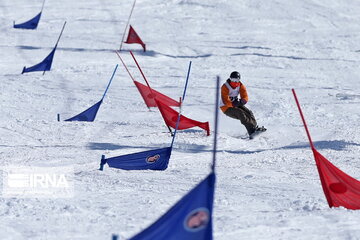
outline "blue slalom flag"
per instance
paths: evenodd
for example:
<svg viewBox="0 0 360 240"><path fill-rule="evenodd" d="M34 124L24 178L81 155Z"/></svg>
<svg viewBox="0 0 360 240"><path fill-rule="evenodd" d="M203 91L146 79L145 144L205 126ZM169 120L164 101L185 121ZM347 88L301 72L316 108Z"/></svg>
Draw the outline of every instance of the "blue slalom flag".
<svg viewBox="0 0 360 240"><path fill-rule="evenodd" d="M13 26L14 28L23 29L36 29L40 20L44 6L45 2L45 0L44 0L42 5L40 13L33 18L23 23L19 24L15 24L15 21Z"/></svg>
<svg viewBox="0 0 360 240"><path fill-rule="evenodd" d="M105 91L100 101L98 102L94 105L77 115L73 117L66 120L64 121L83 121L92 122L94 121L98 111L108 90L113 79L115 74L118 67L118 64L117 64L110 79ZM58 114L58 121L60 121L60 118Z"/></svg>
<svg viewBox="0 0 360 240"><path fill-rule="evenodd" d="M102 100L101 100L94 105L77 115L73 117L66 120L64 121L83 121L92 122L94 121L98 111L102 102Z"/></svg>
<svg viewBox="0 0 360 240"><path fill-rule="evenodd" d="M165 170L168 166L169 160L171 155L172 147L163 148L136 153L119 156L105 159L105 155L102 155L100 170L103 170L103 166L107 163L109 167L127 170Z"/></svg>
<svg viewBox="0 0 360 240"><path fill-rule="evenodd" d="M215 173L212 172L194 188L153 224L138 234L128 240L180 240L213 240L212 227L212 218L214 194L215 182Z"/></svg>
<svg viewBox="0 0 360 240"><path fill-rule="evenodd" d="M21 74L28 72L41 71L46 72L44 71L49 71L51 68L52 63L53 59L56 50L56 46L47 57L41 62L31 67L26 68L25 65Z"/></svg>
<svg viewBox="0 0 360 240"><path fill-rule="evenodd" d="M100 166L99 170L103 170L104 165L107 163L109 167L121 169L126 170L163 170L167 169L171 154L176 134L177 126L173 135L172 140L170 147L146 151L130 154L109 158L105 158L105 155L102 155ZM180 118L180 113L176 124L178 125Z"/></svg>
<svg viewBox="0 0 360 240"><path fill-rule="evenodd" d="M169 160L171 156L172 149L176 135L181 114L179 114L178 117L175 130L173 135L172 140L170 147L146 151L130 154L109 158L105 158L105 155L102 155L100 166L99 170L103 170L104 165L107 163L109 167L121 169L126 170L165 170L168 166Z"/></svg>
<svg viewBox="0 0 360 240"><path fill-rule="evenodd" d="M19 24L15 24L15 22L14 21L14 26L13 26L14 28L23 29L36 29L40 20L42 12L41 12L38 14L33 18L23 23Z"/></svg>
<svg viewBox="0 0 360 240"><path fill-rule="evenodd" d="M65 21L60 34L54 48L53 49L49 55L41 62L31 67L26 68L26 66L25 65L21 74L29 72L39 71L43 71L43 75L45 72L46 71L50 71L52 63L57 46L61 37L66 24L66 21Z"/></svg>

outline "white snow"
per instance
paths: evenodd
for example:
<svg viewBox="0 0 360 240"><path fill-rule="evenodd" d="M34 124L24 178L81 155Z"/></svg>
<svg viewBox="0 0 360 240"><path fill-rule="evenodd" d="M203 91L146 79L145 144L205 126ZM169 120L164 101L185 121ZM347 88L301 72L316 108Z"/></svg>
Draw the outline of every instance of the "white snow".
<svg viewBox="0 0 360 240"><path fill-rule="evenodd" d="M133 50L152 87L177 100L182 94L189 62L193 62L188 91L184 102L183 115L199 121L209 121L212 129L214 125L215 79L218 74L224 82L232 70L239 70L250 97L248 107L253 111L259 123L269 130L252 141L242 139L246 134L245 128L237 121L220 114L217 174L214 210L214 240L262 239L360 239L360 212L338 208L330 209L323 194L314 160L290 88L295 88L316 147L329 160L352 177L360 179L359 155L360 71L360 2L345 0L293 0L289 1L231 0L138 0L131 19L131 24L146 44L148 51L143 53L140 45L123 45L122 56L137 80L144 82L127 50ZM15 165L52 167L71 166L75 167L75 197L68 199L42 199L0 198L0 239L111 239L112 232L129 238L152 223L209 173L212 156L213 134L209 137L200 129L180 131L177 136L168 169L162 172L146 171L124 171L105 167L104 172L98 171L101 155L115 156L169 146L171 138L157 109L149 110L114 52L119 46L133 1L87 0L47 1L37 31L12 29L13 20L19 23L34 17L40 11L42 0L1 0L0 5L0 156L1 166ZM116 64L121 64L94 123L70 122L58 122L56 117L59 112L62 119L72 117L99 101ZM31 66L43 60L53 47L65 20L67 23L50 72L21 74L23 66Z"/></svg>

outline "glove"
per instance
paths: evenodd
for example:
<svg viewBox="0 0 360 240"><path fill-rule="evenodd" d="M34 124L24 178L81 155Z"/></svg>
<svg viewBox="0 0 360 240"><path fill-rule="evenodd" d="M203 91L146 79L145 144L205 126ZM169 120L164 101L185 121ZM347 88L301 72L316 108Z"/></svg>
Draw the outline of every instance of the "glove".
<svg viewBox="0 0 360 240"><path fill-rule="evenodd" d="M242 102L237 99L232 102L233 107L236 107L234 108L242 106L244 104L240 103Z"/></svg>
<svg viewBox="0 0 360 240"><path fill-rule="evenodd" d="M244 105L248 102L244 99L240 99L240 100L237 99L232 102L233 107L239 107Z"/></svg>

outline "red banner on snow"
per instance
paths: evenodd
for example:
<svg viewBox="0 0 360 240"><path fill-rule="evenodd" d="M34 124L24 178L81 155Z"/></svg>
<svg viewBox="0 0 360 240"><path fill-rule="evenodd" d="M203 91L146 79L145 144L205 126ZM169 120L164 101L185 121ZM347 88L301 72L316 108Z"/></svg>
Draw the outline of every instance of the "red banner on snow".
<svg viewBox="0 0 360 240"><path fill-rule="evenodd" d="M360 209L360 182L343 172L330 162L315 149L313 151L321 182L323 189L329 205L329 207L338 207L342 206L348 209L354 209L352 210Z"/></svg>
<svg viewBox="0 0 360 240"><path fill-rule="evenodd" d="M353 210L360 209L360 181L355 179L343 172L334 165L319 153L315 148L313 143L303 114L298 100L294 89L292 89L293 94L299 111L312 149L316 163L322 186L325 195L328 202L329 207L339 207L341 206Z"/></svg>
<svg viewBox="0 0 360 240"><path fill-rule="evenodd" d="M173 109L157 99L156 98L156 103L166 124L167 125L175 129L176 128L176 124L178 117L179 113ZM181 114L180 121L178 126L178 130L188 129L189 128L195 127L199 127L203 129L207 132L207 136L211 135L210 134L209 122L201 122L190 119L182 115Z"/></svg>
<svg viewBox="0 0 360 240"><path fill-rule="evenodd" d="M144 100L148 108L153 107L157 107L155 100L155 97L159 100L165 104L169 106L174 106L178 107L180 106L180 102L176 101L173 99L141 83L137 81L134 81L135 84L140 93Z"/></svg>
<svg viewBox="0 0 360 240"><path fill-rule="evenodd" d="M146 51L146 46L144 42L143 42L139 36L135 31L131 25L130 26L129 31L127 39L125 43L130 44L137 43L141 45L142 45L144 52Z"/></svg>

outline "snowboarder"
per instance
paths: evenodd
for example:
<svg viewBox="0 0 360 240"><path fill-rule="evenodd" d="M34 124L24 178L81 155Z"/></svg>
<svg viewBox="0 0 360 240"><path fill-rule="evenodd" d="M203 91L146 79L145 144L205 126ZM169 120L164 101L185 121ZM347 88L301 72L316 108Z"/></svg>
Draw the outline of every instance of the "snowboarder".
<svg viewBox="0 0 360 240"><path fill-rule="evenodd" d="M220 107L224 114L232 118L240 120L241 122L246 128L250 138L257 132L266 131L266 128L257 126L257 122L251 110L244 106L248 101L248 96L245 85L241 83L240 79L241 77L240 72L235 71L230 74L230 76L222 86L221 89L221 98L222 102Z"/></svg>

